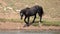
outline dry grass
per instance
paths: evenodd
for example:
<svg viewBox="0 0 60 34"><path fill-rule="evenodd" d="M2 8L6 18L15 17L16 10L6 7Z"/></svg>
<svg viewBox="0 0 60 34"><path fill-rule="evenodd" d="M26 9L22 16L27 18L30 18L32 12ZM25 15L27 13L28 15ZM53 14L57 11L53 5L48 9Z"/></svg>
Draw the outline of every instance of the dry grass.
<svg viewBox="0 0 60 34"><path fill-rule="evenodd" d="M5 21L12 21L12 22L25 22L23 20L20 20L19 12L16 11L17 9L19 10L25 8L27 4L30 7L34 6L36 2L38 5L42 6L44 10L44 16L46 15L46 17L43 17L43 19L45 19L46 21L42 21L47 23L43 23L45 25L45 24L50 24L51 23L52 24L52 23L55 24L54 22L56 21L54 21L55 19L54 18L58 18L56 24L58 23L58 25L60 25L59 23L59 20L60 20L60 0L0 0L0 17L1 19L0 20L1 22L5 22ZM7 7L12 7L13 9L10 10L10 9L8 9ZM39 17L37 17L37 21L38 21ZM7 8L5 11L4 8ZM51 22L47 20L51 20ZM46 17L48 17L47 19ZM47 21L47 22L46 22Z"/></svg>
<svg viewBox="0 0 60 34"><path fill-rule="evenodd" d="M18 12L16 12L17 9L21 10L20 9L22 9L26 7L27 4L29 7L34 6L36 2L39 5L43 7L44 11L45 12L45 15L50 16L51 18L59 18L60 17L60 10L59 9L60 9L60 1L59 0L38 0L38 1L37 0L11 0L9 1L9 0L0 0L1 3L0 3L0 7L2 7L2 8L0 8L0 13L3 13L4 14L4 13L12 13L14 15L12 12L18 13ZM4 8L6 8L6 7L12 7L13 9L12 10L7 9L6 11L4 11ZM8 16L9 14L7 14ZM19 16L16 16L19 17ZM18 15L18 14L17 14ZM6 17L6 16L5 16Z"/></svg>

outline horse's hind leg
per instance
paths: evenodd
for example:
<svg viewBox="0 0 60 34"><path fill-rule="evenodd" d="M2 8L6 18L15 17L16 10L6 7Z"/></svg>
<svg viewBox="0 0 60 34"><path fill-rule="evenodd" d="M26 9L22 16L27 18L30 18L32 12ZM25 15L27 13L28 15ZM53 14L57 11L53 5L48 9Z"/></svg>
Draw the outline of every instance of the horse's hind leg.
<svg viewBox="0 0 60 34"><path fill-rule="evenodd" d="M39 22L39 26L41 26L42 20L42 14L41 16L38 12L38 14L40 18Z"/></svg>
<svg viewBox="0 0 60 34"><path fill-rule="evenodd" d="M42 16L40 16L40 22L42 22Z"/></svg>
<svg viewBox="0 0 60 34"><path fill-rule="evenodd" d="M40 18L40 22L42 22L42 14L39 12L38 14Z"/></svg>
<svg viewBox="0 0 60 34"><path fill-rule="evenodd" d="M40 22L42 22L42 15L39 15L40 19Z"/></svg>
<svg viewBox="0 0 60 34"><path fill-rule="evenodd" d="M31 24L30 22L30 25L33 24L36 18L36 15L35 15L33 20Z"/></svg>
<svg viewBox="0 0 60 34"><path fill-rule="evenodd" d="M30 17L28 17L28 27L29 25L29 21Z"/></svg>

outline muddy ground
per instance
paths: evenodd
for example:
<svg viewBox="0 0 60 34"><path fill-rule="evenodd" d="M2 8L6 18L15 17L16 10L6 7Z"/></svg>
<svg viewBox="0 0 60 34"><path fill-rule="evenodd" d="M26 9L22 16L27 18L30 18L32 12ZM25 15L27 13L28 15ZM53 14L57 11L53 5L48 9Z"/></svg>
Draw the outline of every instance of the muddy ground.
<svg viewBox="0 0 60 34"><path fill-rule="evenodd" d="M60 31L60 26L42 26L42 24L39 26L32 26L32 25L28 27L23 27L24 25L24 23L18 23L8 22L2 23L4 22L0 22L0 30L36 30L45 31L45 30L49 31L53 30Z"/></svg>

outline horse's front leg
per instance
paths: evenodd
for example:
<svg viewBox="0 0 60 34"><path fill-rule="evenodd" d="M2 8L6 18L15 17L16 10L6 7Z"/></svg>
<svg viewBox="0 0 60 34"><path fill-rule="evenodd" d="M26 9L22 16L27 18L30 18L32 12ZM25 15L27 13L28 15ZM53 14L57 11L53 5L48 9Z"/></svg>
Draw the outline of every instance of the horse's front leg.
<svg viewBox="0 0 60 34"><path fill-rule="evenodd" d="M29 21L30 17L28 17L28 24L29 26Z"/></svg>
<svg viewBox="0 0 60 34"><path fill-rule="evenodd" d="M27 16L26 18L25 16L24 21L26 24L25 26L29 26L29 24L26 20Z"/></svg>

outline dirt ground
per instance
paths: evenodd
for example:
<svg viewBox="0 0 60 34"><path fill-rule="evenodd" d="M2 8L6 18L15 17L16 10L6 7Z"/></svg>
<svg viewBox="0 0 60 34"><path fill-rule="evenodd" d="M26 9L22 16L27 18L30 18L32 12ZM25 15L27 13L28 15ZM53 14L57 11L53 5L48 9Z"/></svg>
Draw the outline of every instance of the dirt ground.
<svg viewBox="0 0 60 34"><path fill-rule="evenodd" d="M22 23L23 24L19 23L8 22L2 23L4 22L0 22L0 30L38 30L42 31L47 30L48 31L53 30L60 31L60 26L41 26L43 25L37 26L32 26L32 25L28 27L22 27L25 25Z"/></svg>

